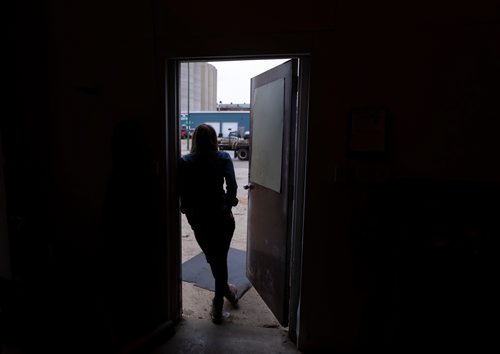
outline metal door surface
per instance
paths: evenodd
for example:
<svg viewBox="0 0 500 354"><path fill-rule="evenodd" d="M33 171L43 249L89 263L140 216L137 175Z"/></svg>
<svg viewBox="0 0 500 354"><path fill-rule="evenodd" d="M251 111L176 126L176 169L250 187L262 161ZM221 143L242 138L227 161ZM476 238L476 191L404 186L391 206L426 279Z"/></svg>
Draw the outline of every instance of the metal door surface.
<svg viewBox="0 0 500 354"><path fill-rule="evenodd" d="M296 104L297 60L293 59L255 77L251 81L251 150L249 172L248 201L247 277L283 327L288 324L290 275L289 273L290 247L289 227L291 214L293 163Z"/></svg>

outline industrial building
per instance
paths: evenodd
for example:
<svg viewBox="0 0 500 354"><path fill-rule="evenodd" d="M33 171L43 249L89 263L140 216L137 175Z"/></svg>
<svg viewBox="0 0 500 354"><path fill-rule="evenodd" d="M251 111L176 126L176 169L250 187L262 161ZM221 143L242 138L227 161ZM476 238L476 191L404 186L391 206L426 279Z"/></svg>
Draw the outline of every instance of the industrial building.
<svg viewBox="0 0 500 354"><path fill-rule="evenodd" d="M189 129L195 129L199 124L206 123L213 127L218 135L227 136L232 131L238 131L242 137L245 131L250 131L250 111L229 111L201 112L190 112L185 121L182 121L183 117L181 115L181 120L182 124L189 121Z"/></svg>
<svg viewBox="0 0 500 354"><path fill-rule="evenodd" d="M181 64L180 77L181 75L179 94L180 92L180 108L181 112L196 111L215 111L217 108L217 69L212 65L206 62L186 62Z"/></svg>
<svg viewBox="0 0 500 354"><path fill-rule="evenodd" d="M250 110L250 104L248 103L223 103L220 101L217 105L217 110L220 111L245 111Z"/></svg>

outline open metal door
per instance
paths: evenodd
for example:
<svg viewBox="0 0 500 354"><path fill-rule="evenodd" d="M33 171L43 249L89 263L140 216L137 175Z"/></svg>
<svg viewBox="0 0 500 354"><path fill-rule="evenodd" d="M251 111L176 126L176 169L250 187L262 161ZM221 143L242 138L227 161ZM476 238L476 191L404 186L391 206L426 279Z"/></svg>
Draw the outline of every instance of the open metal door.
<svg viewBox="0 0 500 354"><path fill-rule="evenodd" d="M290 249L290 227L293 178L294 126L296 115L296 95L297 59L292 59L251 79L251 148L248 193L247 277L281 324L288 326L290 276L289 271Z"/></svg>

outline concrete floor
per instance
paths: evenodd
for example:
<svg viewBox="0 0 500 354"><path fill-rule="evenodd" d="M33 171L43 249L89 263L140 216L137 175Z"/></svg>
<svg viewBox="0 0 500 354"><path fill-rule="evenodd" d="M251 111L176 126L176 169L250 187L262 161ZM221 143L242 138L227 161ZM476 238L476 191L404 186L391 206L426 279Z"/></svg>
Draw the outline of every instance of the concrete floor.
<svg viewBox="0 0 500 354"><path fill-rule="evenodd" d="M201 320L191 319L183 322L177 327L176 333L169 341L155 349L151 354L159 354L194 353L198 354L207 353L250 353L254 354L259 353L299 353L293 344L288 338L288 332L282 329L256 327L232 323L225 323L221 325L215 325L206 320Z"/></svg>

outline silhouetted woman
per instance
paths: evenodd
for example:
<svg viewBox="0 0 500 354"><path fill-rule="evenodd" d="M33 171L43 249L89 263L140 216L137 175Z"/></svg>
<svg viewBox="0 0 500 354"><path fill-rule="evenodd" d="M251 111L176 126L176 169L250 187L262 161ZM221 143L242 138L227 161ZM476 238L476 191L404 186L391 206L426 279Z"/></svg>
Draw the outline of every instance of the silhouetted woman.
<svg viewBox="0 0 500 354"><path fill-rule="evenodd" d="M181 212L185 214L194 232L196 240L203 251L210 266L215 280L215 296L213 300L211 315L213 323L220 323L222 319L224 296L235 306L237 302L236 289L228 284L227 255L235 227L235 223L231 208L237 205L238 201L236 197L237 187L232 159L229 154L218 150L217 135L215 131L210 125L202 124L194 130L191 153L182 157L179 165ZM224 191L224 181L227 185Z"/></svg>

